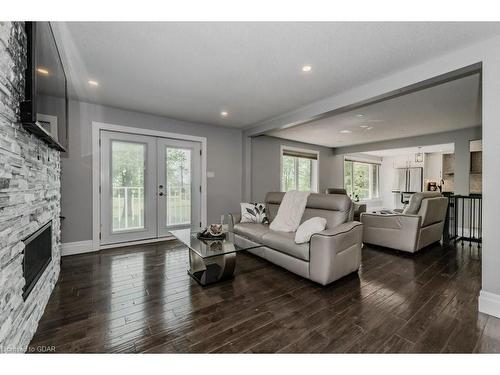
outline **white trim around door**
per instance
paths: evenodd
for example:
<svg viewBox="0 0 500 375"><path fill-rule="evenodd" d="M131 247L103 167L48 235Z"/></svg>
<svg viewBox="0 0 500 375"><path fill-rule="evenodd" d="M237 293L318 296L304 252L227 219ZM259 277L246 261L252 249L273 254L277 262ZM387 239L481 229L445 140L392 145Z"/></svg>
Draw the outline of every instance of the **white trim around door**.
<svg viewBox="0 0 500 375"><path fill-rule="evenodd" d="M100 156L100 147L99 143L101 130L165 138L197 142L201 143L201 199L200 206L202 227L205 227L207 222L207 178L206 174L207 168L207 141L206 137L201 137L181 134L154 130L132 127L99 122L94 121L92 124L92 208L93 230L92 248L95 251L111 247L109 246L101 245L99 235L101 231L100 204L100 167L101 163ZM118 244L124 246L136 243L134 242ZM165 237L166 240L171 237Z"/></svg>

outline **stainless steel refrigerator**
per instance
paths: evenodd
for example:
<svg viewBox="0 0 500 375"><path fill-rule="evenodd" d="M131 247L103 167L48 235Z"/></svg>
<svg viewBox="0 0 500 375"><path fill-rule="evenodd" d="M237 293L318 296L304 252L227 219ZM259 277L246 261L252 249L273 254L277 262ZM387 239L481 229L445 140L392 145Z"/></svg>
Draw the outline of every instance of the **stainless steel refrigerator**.
<svg viewBox="0 0 500 375"><path fill-rule="evenodd" d="M408 168L396 168L393 183L393 187L392 191L395 193L413 193L422 191L423 179L423 167L410 167Z"/></svg>

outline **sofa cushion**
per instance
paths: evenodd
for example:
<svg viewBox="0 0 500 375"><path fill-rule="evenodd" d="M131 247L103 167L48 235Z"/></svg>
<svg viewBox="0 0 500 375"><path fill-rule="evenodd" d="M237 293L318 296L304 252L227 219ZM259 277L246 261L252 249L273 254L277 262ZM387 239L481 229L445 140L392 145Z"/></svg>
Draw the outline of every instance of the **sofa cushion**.
<svg viewBox="0 0 500 375"><path fill-rule="evenodd" d="M278 251L294 257L300 259L304 260L309 261L309 243L299 244L295 244L295 232L280 232L270 230L262 236L261 243L269 247Z"/></svg>
<svg viewBox="0 0 500 375"><path fill-rule="evenodd" d="M249 223L239 223L234 225L233 229L234 233L238 234L260 243L262 242L262 236L270 231L269 225L265 224Z"/></svg>

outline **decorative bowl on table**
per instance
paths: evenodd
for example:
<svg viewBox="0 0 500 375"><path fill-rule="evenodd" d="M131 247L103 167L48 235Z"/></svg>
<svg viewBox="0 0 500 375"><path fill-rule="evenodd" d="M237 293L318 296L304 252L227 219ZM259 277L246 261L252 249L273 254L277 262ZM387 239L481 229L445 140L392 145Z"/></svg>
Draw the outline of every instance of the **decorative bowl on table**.
<svg viewBox="0 0 500 375"><path fill-rule="evenodd" d="M225 239L225 233L223 232L222 225L220 224L212 224L206 228L202 231L196 234L198 239L207 240L218 240Z"/></svg>

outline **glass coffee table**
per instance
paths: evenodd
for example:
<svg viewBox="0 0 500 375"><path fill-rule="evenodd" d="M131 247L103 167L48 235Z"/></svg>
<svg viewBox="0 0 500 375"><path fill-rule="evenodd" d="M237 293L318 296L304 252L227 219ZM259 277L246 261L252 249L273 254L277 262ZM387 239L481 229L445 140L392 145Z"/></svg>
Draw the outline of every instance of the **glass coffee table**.
<svg viewBox="0 0 500 375"><path fill-rule="evenodd" d="M196 237L197 232L190 229L171 230L170 232L173 236L189 248L189 265L188 274L200 284L204 286L232 278L234 273L236 256L236 252L260 247L260 245L256 245L239 236L232 232L225 231L226 237L224 240L201 240Z"/></svg>

